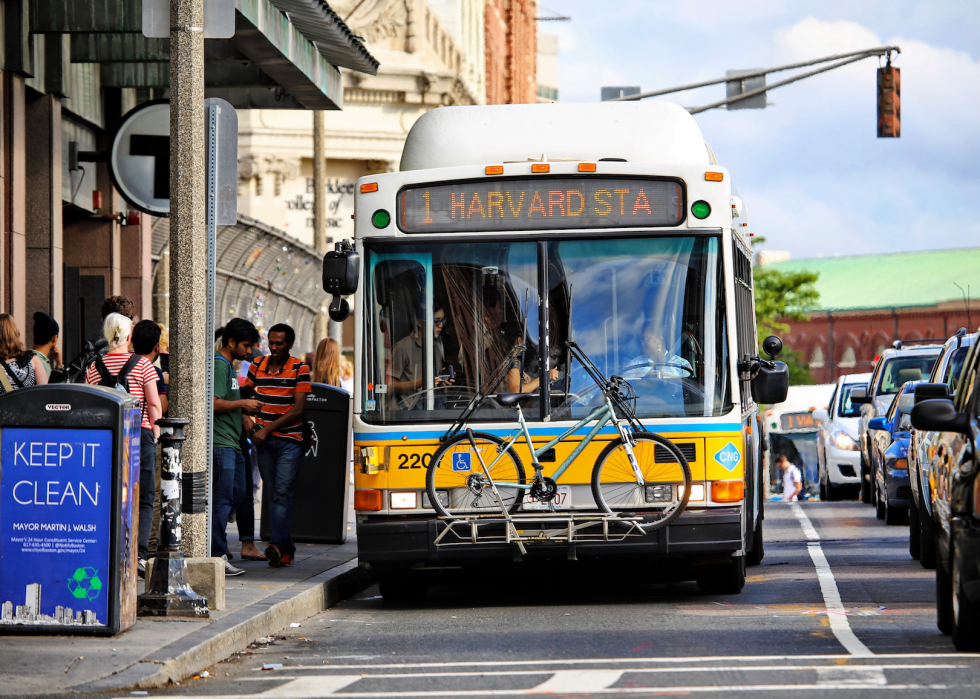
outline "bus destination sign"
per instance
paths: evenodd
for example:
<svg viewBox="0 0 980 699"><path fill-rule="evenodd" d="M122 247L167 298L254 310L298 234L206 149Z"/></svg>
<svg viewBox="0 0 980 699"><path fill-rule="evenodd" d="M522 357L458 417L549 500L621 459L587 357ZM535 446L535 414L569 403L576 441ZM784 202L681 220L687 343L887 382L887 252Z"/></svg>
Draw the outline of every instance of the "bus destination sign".
<svg viewBox="0 0 980 699"><path fill-rule="evenodd" d="M683 185L676 180L628 178L538 178L515 180L499 180L407 187L398 194L397 219L400 229L406 233L507 231L657 226L675 226L683 220L685 208Z"/></svg>

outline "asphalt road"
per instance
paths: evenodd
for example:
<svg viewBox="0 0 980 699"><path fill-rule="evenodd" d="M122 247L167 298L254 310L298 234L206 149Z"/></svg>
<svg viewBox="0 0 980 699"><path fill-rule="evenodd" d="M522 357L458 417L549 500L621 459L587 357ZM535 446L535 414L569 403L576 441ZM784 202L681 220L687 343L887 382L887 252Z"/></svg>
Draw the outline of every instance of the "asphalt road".
<svg viewBox="0 0 980 699"><path fill-rule="evenodd" d="M872 507L850 503L767 504L765 560L752 569L741 596L711 596L700 593L694 583L656 584L629 570L573 564L530 570L520 564L484 579L467 578L431 590L427 599L411 606L386 606L376 587L211 668L209 676L149 695L301 697L469 697L534 694L585 695L680 693L728 696L776 696L790 691L794 697L880 696L925 697L942 690L944 698L980 696L980 657L958 653L935 626L934 576L907 555L908 527L889 527L875 519Z"/></svg>

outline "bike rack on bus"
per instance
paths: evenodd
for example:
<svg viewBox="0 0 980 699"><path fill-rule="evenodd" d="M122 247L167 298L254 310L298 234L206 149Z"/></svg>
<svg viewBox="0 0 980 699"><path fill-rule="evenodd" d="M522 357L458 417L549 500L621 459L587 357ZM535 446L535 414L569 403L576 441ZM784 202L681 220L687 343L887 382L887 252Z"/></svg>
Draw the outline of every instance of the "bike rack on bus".
<svg viewBox="0 0 980 699"><path fill-rule="evenodd" d="M640 527L643 517L598 513L583 514L550 512L541 514L527 513L506 516L496 515L458 515L438 518L446 526L433 542L438 547L502 544L515 544L522 554L527 554L525 544L566 543L570 546L569 557L574 558L574 544L590 542L619 542L630 536L642 536L647 533ZM456 540L447 540L451 532Z"/></svg>

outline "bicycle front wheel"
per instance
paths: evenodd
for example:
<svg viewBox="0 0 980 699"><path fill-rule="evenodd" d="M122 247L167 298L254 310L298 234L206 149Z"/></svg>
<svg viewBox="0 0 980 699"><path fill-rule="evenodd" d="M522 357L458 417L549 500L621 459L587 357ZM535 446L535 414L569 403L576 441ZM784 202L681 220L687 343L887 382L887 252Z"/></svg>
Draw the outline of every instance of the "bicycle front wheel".
<svg viewBox="0 0 980 699"><path fill-rule="evenodd" d="M526 484L522 462L512 447L508 449L505 441L492 434L473 431L471 441L467 433L460 434L444 444L433 455L426 474L426 486L429 502L440 516L471 514L502 514L517 512L523 501L524 489L518 487Z"/></svg>
<svg viewBox="0 0 980 699"><path fill-rule="evenodd" d="M655 434L646 432L634 432L632 450L638 469L634 468L629 458L628 447L621 438L615 439L602 451L593 469L592 488L594 499L601 510L611 514L643 516L641 528L650 531L665 527L677 518L686 506L690 496L691 476L690 466L678 448L668 440ZM637 469L642 477L642 482L637 475Z"/></svg>

